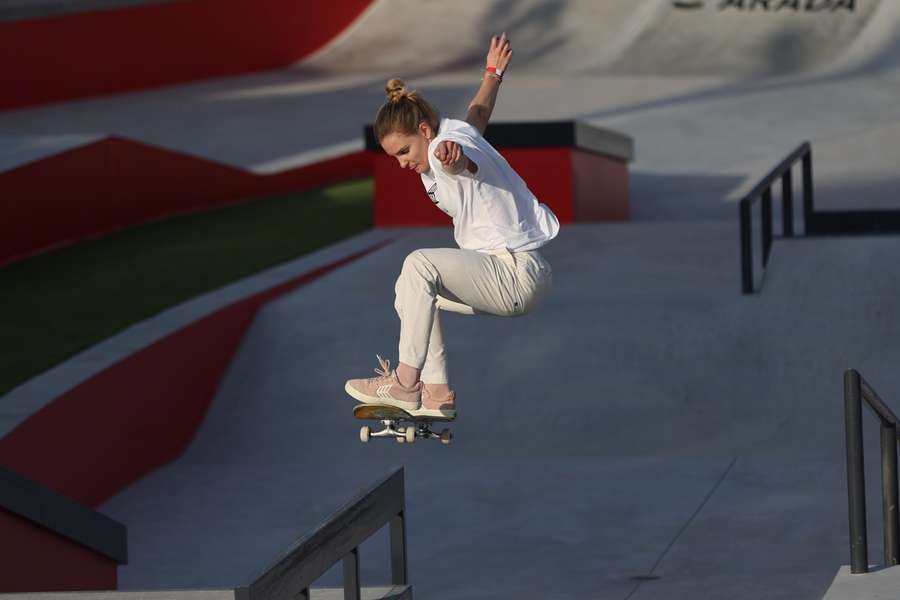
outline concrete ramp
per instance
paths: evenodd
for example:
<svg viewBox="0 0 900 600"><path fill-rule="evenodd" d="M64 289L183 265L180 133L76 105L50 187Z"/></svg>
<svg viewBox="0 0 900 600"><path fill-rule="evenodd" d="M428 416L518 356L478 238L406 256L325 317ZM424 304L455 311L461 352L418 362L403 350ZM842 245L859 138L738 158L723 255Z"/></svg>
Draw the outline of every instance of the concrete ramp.
<svg viewBox="0 0 900 600"><path fill-rule="evenodd" d="M517 68L555 70L568 73L591 69L612 61L666 4L655 0L643 0L623 2L592 2L588 0L569 2L549 2L542 0L464 2L453 5L434 1L411 4L402 0L377 0L356 23L315 56L302 62L306 66L331 72L367 72L428 73L436 70L477 69L483 65L489 39L504 30L508 31L513 41Z"/></svg>
<svg viewBox="0 0 900 600"><path fill-rule="evenodd" d="M628 2L595 2L588 0L562 2L498 0L450 5L439 2L416 3L415 7L401 0L379 0L347 31L303 65L332 72L419 74L437 70L478 69L483 63L487 39L506 29L514 42L516 70L522 73L664 75L718 75L732 77L772 76L817 70L837 61L856 64L869 60L874 52L885 51L890 32L897 32L896 9L879 0L749 0L682 2L647 0Z"/></svg>
<svg viewBox="0 0 900 600"><path fill-rule="evenodd" d="M636 38L607 69L615 73L644 74L695 75L770 76L801 72L820 68L839 58L864 31L879 4L877 1L833 2L825 0L786 2L780 0L731 2L718 0L697 3L698 9L677 9L674 3L658 3L668 5L648 22Z"/></svg>

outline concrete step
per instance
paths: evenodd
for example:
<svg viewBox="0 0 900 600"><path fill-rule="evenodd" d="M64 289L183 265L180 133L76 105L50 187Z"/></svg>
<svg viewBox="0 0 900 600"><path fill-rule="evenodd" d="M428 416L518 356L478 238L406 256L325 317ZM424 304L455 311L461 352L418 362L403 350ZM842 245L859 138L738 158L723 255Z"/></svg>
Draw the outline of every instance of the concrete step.
<svg viewBox="0 0 900 600"><path fill-rule="evenodd" d="M412 587L408 585L403 586L371 587L361 589L361 596L362 600L412 600ZM310 600L343 600L345 596L343 588L314 588L310 590Z"/></svg>
<svg viewBox="0 0 900 600"><path fill-rule="evenodd" d="M234 600L242 597L234 590L179 590L157 591L112 591L80 592L45 592L0 594L2 600ZM361 600L412 600L412 587L408 585L361 588ZM344 600L344 588L311 588L310 593L310 600Z"/></svg>
<svg viewBox="0 0 900 600"><path fill-rule="evenodd" d="M834 580L822 600L881 600L896 599L900 590L900 567L894 567L882 569L864 574L851 574L849 565L844 565L838 571Z"/></svg>

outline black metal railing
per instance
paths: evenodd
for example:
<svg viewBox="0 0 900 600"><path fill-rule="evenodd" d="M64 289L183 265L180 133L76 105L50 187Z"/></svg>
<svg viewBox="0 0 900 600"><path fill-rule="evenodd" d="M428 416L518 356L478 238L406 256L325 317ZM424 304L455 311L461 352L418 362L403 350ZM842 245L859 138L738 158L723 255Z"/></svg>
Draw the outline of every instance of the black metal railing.
<svg viewBox="0 0 900 600"><path fill-rule="evenodd" d="M763 273L768 263L773 237L773 188L781 178L782 231L784 238L794 237L793 187L792 170L795 164L802 161L803 236L835 236L889 234L900 234L900 210L817 210L814 205L812 167L812 152L809 142L804 142L758 183L741 201L739 206L741 247L742 290L745 295L755 292L753 268L752 207L759 200L761 207L761 262Z"/></svg>
<svg viewBox="0 0 900 600"><path fill-rule="evenodd" d="M248 586L235 590L236 596L256 600L284 600L309 599L309 586L339 561L343 560L344 596L345 600L360 600L359 561L359 545L389 522L392 582L395 587L408 586L405 516L404 470L399 468L382 481L363 493L332 515L320 526L294 543L281 558L261 574ZM406 590L398 597L412 597Z"/></svg>
<svg viewBox="0 0 900 600"><path fill-rule="evenodd" d="M897 565L900 552L900 533L898 529L898 513L897 418L872 388L856 370L850 369L844 373L844 396L850 542L851 562L851 573L868 573L868 556L862 416L862 406L863 400L881 421L881 472L883 519L884 561L885 566Z"/></svg>
<svg viewBox="0 0 900 600"><path fill-rule="evenodd" d="M794 237L793 189L792 168L798 161L802 161L802 183L804 223L808 222L813 209L812 152L809 142L804 142L758 183L739 203L742 276L742 287L744 295L754 293L752 223L752 208L754 203L760 200L761 210L761 262L763 271L768 262L773 236L772 189L777 180L781 178L782 233L784 237Z"/></svg>
<svg viewBox="0 0 900 600"><path fill-rule="evenodd" d="M143 600L152 595L162 595L173 600L187 600L199 597L236 600L309 600L311 584L337 563L343 560L343 599L348 600L361 600L361 590L359 572L359 546L384 526L390 525L391 587L366 588L368 598L376 595L383 600L412 600L412 590L408 583L405 517L404 471L399 467L384 479L360 494L333 514L321 525L294 543L283 556L246 586L226 589L202 590L176 590L150 593L115 590L89 593L90 598L108 600ZM43 592L27 594L32 600L70 600L72 592ZM339 590L317 590L317 595L333 599Z"/></svg>

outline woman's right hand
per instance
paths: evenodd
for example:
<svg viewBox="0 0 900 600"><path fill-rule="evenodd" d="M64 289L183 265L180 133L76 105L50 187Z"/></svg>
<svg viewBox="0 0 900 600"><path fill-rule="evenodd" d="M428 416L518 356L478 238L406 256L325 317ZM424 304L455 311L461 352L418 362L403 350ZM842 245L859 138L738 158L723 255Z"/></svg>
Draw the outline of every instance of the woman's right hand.
<svg viewBox="0 0 900 600"><path fill-rule="evenodd" d="M506 31L499 36L495 36L491 38L491 44L487 55L486 64L487 68L494 67L501 73L504 71L511 60L513 52Z"/></svg>
<svg viewBox="0 0 900 600"><path fill-rule="evenodd" d="M440 141L434 151L434 156L439 160L446 171L451 174L458 174L465 170L468 165L468 160L463 151L461 145L455 142L447 140Z"/></svg>

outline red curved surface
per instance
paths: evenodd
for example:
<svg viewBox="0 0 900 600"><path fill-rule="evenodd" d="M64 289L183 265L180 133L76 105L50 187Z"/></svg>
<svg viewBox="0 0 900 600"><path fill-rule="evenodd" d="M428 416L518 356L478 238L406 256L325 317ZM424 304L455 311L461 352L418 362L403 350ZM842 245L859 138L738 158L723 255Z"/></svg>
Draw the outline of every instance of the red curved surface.
<svg viewBox="0 0 900 600"><path fill-rule="evenodd" d="M346 28L371 4L372 0L253 0L188 0L178 2L84 13L0 24L0 110L121 92L282 67L302 59L323 46Z"/></svg>
<svg viewBox="0 0 900 600"><path fill-rule="evenodd" d="M276 174L263 176L203 159L117 137L110 137L0 174L0 212L5 216L0 222L0 266L51 248L175 214L218 207L244 200L299 191L357 177L371 176L373 170L371 153L362 151Z"/></svg>
<svg viewBox="0 0 900 600"><path fill-rule="evenodd" d="M86 505L97 506L149 472L175 459L186 448L203 419L236 350L259 308L270 301L391 243L387 240L227 306L165 337L104 370L55 399L0 440L0 462L15 471Z"/></svg>

